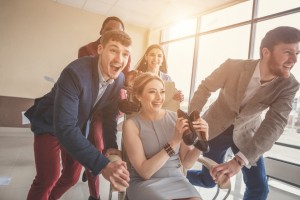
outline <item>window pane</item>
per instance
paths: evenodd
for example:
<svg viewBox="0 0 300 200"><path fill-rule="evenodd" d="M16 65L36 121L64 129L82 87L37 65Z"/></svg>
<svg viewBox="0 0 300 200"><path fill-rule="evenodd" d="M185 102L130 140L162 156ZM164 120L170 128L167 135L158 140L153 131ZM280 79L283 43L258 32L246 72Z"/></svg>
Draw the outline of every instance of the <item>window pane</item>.
<svg viewBox="0 0 300 200"><path fill-rule="evenodd" d="M223 31L207 35L201 36L200 39L200 47L198 57L197 73L195 91L203 79L204 79L209 75L224 62L227 58L238 59L247 59L248 53L248 46L250 34L250 26L246 25L241 27ZM209 104L213 102L218 96L218 92L213 93L203 111L204 111L208 108Z"/></svg>
<svg viewBox="0 0 300 200"><path fill-rule="evenodd" d="M180 38L185 36L194 35L196 32L197 20L195 17L194 19L186 20L179 23L175 25L165 29L162 41L166 41L175 39Z"/></svg>
<svg viewBox="0 0 300 200"><path fill-rule="evenodd" d="M192 39L188 39L177 42L174 42L167 45L163 48L166 49L167 47L166 55L168 63L168 73L171 77L174 82L177 89L182 91L184 94L185 100L181 104L181 109L187 111L190 87L192 71L193 58L194 50L194 38Z"/></svg>
<svg viewBox="0 0 300 200"><path fill-rule="evenodd" d="M248 25L219 32L202 35L199 39L199 45L197 69L195 84L194 89L196 90L201 81L222 64L227 58L238 59L247 59L250 36L250 26ZM185 96L185 102L182 107L186 110L188 105L186 102L189 98L193 56L193 48L194 42L192 38L187 40L172 42L164 47L169 51L167 56L169 67L169 73L175 82L177 88L183 91ZM231 7L227 8L201 17L200 31L204 32L245 21L251 20L252 6L253 1L246 1ZM293 26L300 29L300 13L296 13L288 16L280 17L262 22L257 22L256 27L256 33L254 39L254 59L259 59L259 48L261 40L266 32L278 26ZM300 90L299 90L293 103L293 109L289 117L287 125L284 132L277 142L292 146L299 146L300 138ZM295 8L300 7L300 0L258 0L258 17L260 17ZM274 145L272 149L263 155L270 156L280 159L300 164L299 153L299 149ZM174 39L184 36L194 34L196 29L196 21L190 33L187 29L183 29L184 33L179 33L182 29L173 27L168 29L163 41ZM298 62L291 71L299 82L300 80L300 63L298 58ZM218 96L218 90L210 98L202 111L205 111L208 107ZM286 190L292 193L292 190Z"/></svg>
<svg viewBox="0 0 300 200"><path fill-rule="evenodd" d="M261 17L280 12L287 10L293 9L299 7L300 7L300 1L298 0L259 0L258 3L258 14L257 12L258 17ZM272 7L270 10L270 5L272 5ZM299 18L298 19L299 21Z"/></svg>
<svg viewBox="0 0 300 200"><path fill-rule="evenodd" d="M272 148L272 150L267 152L264 156L271 157L286 161L298 164L300 165L300 160L299 158L300 150L298 149L291 148L275 144ZM294 134L290 133L289 134L285 133L280 137L280 138L278 141L285 139L287 140L287 142L295 140L294 141L300 142L300 138L295 135L297 137L294 137Z"/></svg>
<svg viewBox="0 0 300 200"><path fill-rule="evenodd" d="M256 38L254 45L254 58L259 58L259 51L260 43L266 32L279 26L292 26L296 28L300 29L300 22L299 24L300 17L300 13L297 13L293 14L276 18L258 23L256 26L256 34L255 38Z"/></svg>
<svg viewBox="0 0 300 200"><path fill-rule="evenodd" d="M199 31L204 32L210 30L237 23L244 21L250 20L251 19L252 7L252 1L245 1L247 2L240 3L238 4L219 11L214 12L210 14L204 15L201 19L201 30Z"/></svg>

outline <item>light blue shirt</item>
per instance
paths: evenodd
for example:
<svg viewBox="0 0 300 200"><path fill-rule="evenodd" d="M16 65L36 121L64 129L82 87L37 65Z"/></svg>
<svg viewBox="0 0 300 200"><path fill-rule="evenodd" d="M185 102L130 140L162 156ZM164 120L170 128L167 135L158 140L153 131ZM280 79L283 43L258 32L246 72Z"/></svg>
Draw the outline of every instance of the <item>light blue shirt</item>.
<svg viewBox="0 0 300 200"><path fill-rule="evenodd" d="M99 82L99 89L97 97L95 102L94 105L95 106L96 104L103 95L108 85L114 83L114 79L108 79L106 82L103 77L103 76L99 67L98 66Z"/></svg>

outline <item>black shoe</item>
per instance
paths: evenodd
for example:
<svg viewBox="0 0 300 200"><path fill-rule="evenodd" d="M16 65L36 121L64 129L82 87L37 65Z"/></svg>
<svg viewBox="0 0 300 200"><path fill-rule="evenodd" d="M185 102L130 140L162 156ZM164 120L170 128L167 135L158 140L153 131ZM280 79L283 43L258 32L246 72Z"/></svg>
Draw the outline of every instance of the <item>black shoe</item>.
<svg viewBox="0 0 300 200"><path fill-rule="evenodd" d="M98 199L97 199L91 196L89 196L88 200L101 200L100 196Z"/></svg>
<svg viewBox="0 0 300 200"><path fill-rule="evenodd" d="M82 182L86 182L87 180L86 172L84 170L84 173L82 175Z"/></svg>

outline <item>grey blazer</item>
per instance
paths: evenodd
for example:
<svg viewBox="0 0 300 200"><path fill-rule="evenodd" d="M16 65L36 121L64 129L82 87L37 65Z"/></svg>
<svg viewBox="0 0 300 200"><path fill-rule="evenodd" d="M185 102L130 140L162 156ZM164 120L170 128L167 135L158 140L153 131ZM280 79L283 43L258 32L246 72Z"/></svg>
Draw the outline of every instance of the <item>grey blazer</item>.
<svg viewBox="0 0 300 200"><path fill-rule="evenodd" d="M211 104L209 108L202 116L209 124L209 134L210 140L217 136L230 126L234 124L233 139L235 144L246 157L251 165L255 165L256 161L264 152L268 151L283 132L288 120L289 114L292 109L292 102L299 87L299 84L293 75L288 78L278 78L266 86L259 89L257 93L253 96L242 109L241 104L245 91L257 65L260 60L235 60L229 59L204 80L202 81L194 95L189 106L189 113L195 110L201 111L212 93L220 89L219 95L216 101ZM261 112L268 109L264 119L261 119Z"/></svg>

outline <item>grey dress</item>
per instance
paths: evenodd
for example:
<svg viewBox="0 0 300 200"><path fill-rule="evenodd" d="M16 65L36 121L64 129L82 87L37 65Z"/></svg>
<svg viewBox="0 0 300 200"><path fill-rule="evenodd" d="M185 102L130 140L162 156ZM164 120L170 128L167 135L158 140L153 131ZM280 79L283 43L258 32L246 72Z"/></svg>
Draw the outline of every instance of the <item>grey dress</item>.
<svg viewBox="0 0 300 200"><path fill-rule="evenodd" d="M127 191L128 198L131 200L161 200L185 198L196 197L201 197L193 185L192 186L183 174L180 167L179 154L179 146L175 151L175 155L169 158L169 160L148 180L143 180L131 166L130 171L130 182ZM138 127L145 154L147 159L150 158L161 150L166 143L171 140L173 135L175 132L175 125L177 117L175 112L170 111L166 111L165 116L159 120L153 121L142 119L139 114L136 115L131 118Z"/></svg>

